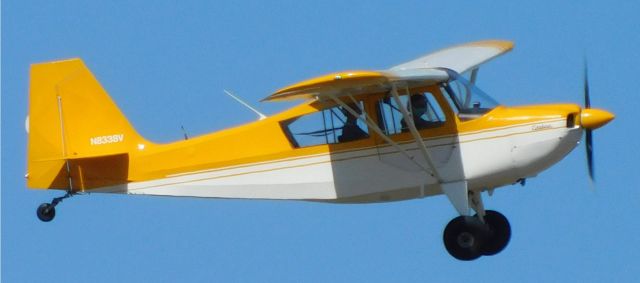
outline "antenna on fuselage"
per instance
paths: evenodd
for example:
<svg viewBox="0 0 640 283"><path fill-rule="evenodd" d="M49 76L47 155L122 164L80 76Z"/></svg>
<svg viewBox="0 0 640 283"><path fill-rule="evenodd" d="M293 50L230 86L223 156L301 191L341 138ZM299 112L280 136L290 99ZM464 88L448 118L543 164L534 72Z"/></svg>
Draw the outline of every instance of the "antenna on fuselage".
<svg viewBox="0 0 640 283"><path fill-rule="evenodd" d="M236 96L230 92L226 90L223 89L224 92L231 97L237 101L244 106L248 108L259 116L259 120L262 120L268 117L256 109Z"/></svg>
<svg viewBox="0 0 640 283"><path fill-rule="evenodd" d="M184 140L188 140L189 138L185 129L183 125L181 125L181 129L183 133L184 139Z"/></svg>

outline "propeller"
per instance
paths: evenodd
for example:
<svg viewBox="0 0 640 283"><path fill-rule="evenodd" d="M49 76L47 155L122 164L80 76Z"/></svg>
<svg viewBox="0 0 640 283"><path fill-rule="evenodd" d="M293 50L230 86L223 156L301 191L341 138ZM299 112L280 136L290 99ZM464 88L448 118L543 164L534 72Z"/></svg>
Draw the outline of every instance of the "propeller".
<svg viewBox="0 0 640 283"><path fill-rule="evenodd" d="M593 156L593 136L592 129L586 128L585 133L586 151L588 170L589 176L592 182L595 181L594 171ZM588 77L588 66L587 61L585 58L584 67L584 109L591 109L590 96Z"/></svg>
<svg viewBox="0 0 640 283"><path fill-rule="evenodd" d="M580 116L580 123L585 132L585 136L587 160L588 170L589 176L592 182L595 181L594 166L593 139L593 130L594 130L603 126L615 118L614 114L605 110L599 109L591 108L590 95L588 77L588 69L586 60L585 58L584 69L584 107L581 111Z"/></svg>

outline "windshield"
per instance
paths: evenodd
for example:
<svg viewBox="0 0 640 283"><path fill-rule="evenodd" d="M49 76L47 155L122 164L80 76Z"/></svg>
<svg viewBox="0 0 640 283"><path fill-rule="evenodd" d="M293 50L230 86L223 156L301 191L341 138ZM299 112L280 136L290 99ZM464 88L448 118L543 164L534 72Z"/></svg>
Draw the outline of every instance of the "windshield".
<svg viewBox="0 0 640 283"><path fill-rule="evenodd" d="M459 118L463 120L467 120L479 117L483 114L488 112L500 104L485 93L473 84L472 84L463 77L452 71L448 71L451 78L448 82L441 83L441 87L447 98L458 113Z"/></svg>

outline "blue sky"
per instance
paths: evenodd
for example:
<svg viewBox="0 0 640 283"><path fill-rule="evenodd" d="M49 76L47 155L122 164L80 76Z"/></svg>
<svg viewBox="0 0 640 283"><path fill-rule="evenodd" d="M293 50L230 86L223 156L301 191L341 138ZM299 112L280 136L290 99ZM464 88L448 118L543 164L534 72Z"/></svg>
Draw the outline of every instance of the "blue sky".
<svg viewBox="0 0 640 283"><path fill-rule="evenodd" d="M199 281L299 282L408 281L461 282L511 281L528 282L629 282L637 280L640 224L636 216L640 210L638 131L636 112L639 107L640 39L637 32L639 1L473 1L313 1L101 1L14 1L2 1L2 282L105 282L126 281L149 282ZM29 64L74 56L82 58L139 132L152 141L166 142L182 138L181 124L191 136L251 121L256 116L222 93L226 87L255 104L277 88L311 77L345 69L383 69L451 44L493 38L515 40L515 50L480 69L478 86L506 105L563 102L581 103L583 56L589 59L592 105L612 111L618 116L610 125L595 132L596 190L591 191L586 171L583 145L555 166L527 182L526 187L508 186L485 200L485 206L503 212L511 222L513 235L509 245L500 255L463 263L449 257L442 244L442 228L457 214L444 197L371 205L339 205L293 202L144 197L93 194L65 200L51 224L37 221L34 208L61 193L27 190L24 182L26 137L24 126L27 104ZM292 104L268 103L256 105L267 114L282 110Z"/></svg>

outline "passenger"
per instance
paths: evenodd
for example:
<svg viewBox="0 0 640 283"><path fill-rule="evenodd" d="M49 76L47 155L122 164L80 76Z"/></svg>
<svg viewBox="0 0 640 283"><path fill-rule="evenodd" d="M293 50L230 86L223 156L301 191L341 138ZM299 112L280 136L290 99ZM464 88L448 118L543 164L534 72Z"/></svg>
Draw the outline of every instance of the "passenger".
<svg viewBox="0 0 640 283"><path fill-rule="evenodd" d="M368 137L368 134L357 125L357 117L353 115L347 110L343 106L342 111L346 118L346 122L342 128L342 134L338 138L338 142L346 142L360 139ZM347 105L347 106L355 111L359 116L362 112L361 109L355 104L352 103Z"/></svg>
<svg viewBox="0 0 640 283"><path fill-rule="evenodd" d="M427 120L423 117L428 111L428 105L427 100L424 94L414 94L410 96L411 101L407 108L410 108L412 115L414 123L417 129L422 129L437 126L442 123L439 121L433 121ZM410 131L409 130L408 126L403 118L401 121L402 132Z"/></svg>

